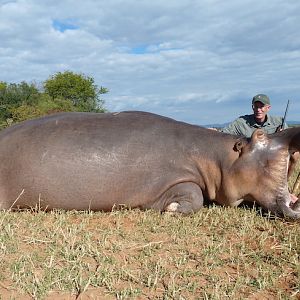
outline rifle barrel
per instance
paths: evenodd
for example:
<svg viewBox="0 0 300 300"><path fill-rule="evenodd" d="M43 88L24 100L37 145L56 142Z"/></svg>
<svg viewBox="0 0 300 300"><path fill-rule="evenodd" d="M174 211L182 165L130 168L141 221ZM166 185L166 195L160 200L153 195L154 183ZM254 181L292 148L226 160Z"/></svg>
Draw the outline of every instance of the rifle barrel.
<svg viewBox="0 0 300 300"><path fill-rule="evenodd" d="M287 104L284 116L282 120L281 128L283 129L284 127L284 123L285 125L288 110L289 106L289 101L288 99Z"/></svg>

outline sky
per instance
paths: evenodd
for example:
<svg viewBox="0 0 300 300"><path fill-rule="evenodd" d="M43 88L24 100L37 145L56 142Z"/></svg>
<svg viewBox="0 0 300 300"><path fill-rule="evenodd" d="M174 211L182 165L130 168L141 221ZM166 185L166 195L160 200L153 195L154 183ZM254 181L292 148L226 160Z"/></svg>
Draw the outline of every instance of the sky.
<svg viewBox="0 0 300 300"><path fill-rule="evenodd" d="M0 81L15 83L25 81L29 83L34 82L40 85L52 75L58 72L71 71L92 77L97 85L108 89L109 93L101 96L108 111L139 110L152 112L190 123L201 125L230 122L239 116L251 113L251 101L253 96L259 93L267 94L271 100L271 114L280 116L284 114L286 103L291 100L287 120L300 120L300 1L292 0L221 0L88 0L82 1L60 0L22 0L12 1L0 0Z"/></svg>

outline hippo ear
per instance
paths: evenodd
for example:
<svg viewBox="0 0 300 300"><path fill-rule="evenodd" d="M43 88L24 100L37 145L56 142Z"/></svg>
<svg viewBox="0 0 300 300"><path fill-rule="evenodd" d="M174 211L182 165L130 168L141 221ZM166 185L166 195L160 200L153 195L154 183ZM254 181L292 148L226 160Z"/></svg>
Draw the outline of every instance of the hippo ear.
<svg viewBox="0 0 300 300"><path fill-rule="evenodd" d="M247 144L247 141L243 138L239 138L241 139L238 139L234 145L234 146L233 150L240 153L242 152L242 148Z"/></svg>
<svg viewBox="0 0 300 300"><path fill-rule="evenodd" d="M269 140L265 132L261 129L256 129L253 133L251 137L251 141L252 147L257 147L262 148L266 147L269 143Z"/></svg>

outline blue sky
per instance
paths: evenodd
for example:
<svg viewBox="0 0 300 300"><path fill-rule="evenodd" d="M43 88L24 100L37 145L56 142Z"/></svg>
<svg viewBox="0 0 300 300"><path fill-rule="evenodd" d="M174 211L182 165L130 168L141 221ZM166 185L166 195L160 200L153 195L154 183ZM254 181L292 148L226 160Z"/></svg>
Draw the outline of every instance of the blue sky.
<svg viewBox="0 0 300 300"><path fill-rule="evenodd" d="M0 1L0 80L8 82L18 82L23 81L41 83L54 73L69 70L81 73L94 78L97 85L109 88L109 93L103 96L107 107L110 111L137 110L149 111L198 125L229 122L242 114L251 113L251 98L258 93L266 93L271 99L272 107L271 112L276 115L283 115L287 99L291 100L288 120L300 120L300 84L300 2L292 0L229 1L209 0L154 0L150 1L142 0L79 1L51 0L42 1L32 0Z"/></svg>
<svg viewBox="0 0 300 300"><path fill-rule="evenodd" d="M63 33L64 32L67 30L76 30L80 28L74 24L75 22L71 20L60 20L54 19L52 25L54 29Z"/></svg>

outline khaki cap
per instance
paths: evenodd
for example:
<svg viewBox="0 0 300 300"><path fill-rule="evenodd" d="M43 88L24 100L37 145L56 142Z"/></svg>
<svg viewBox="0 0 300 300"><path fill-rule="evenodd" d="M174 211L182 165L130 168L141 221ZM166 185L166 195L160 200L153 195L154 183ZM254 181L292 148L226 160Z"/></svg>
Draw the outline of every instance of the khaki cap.
<svg viewBox="0 0 300 300"><path fill-rule="evenodd" d="M260 102L264 104L265 105L270 105L270 100L268 96L264 94L259 94L255 96L254 95L252 102L253 105L256 102Z"/></svg>

